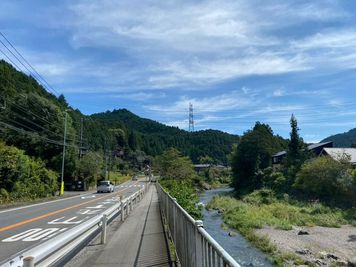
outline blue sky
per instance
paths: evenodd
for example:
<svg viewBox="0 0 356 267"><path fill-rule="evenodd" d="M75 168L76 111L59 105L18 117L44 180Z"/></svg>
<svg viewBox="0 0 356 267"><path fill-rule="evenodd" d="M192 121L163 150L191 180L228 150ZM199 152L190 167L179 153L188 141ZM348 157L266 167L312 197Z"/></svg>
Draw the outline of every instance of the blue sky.
<svg viewBox="0 0 356 267"><path fill-rule="evenodd" d="M193 103L196 129L217 129L240 135L259 121L270 124L275 132L287 138L290 130L289 121L292 112L297 116L302 135L307 142L318 141L329 135L346 131L356 126L356 1L250 0L246 1L228 0L211 1L157 0L140 1L136 0L76 0L48 1L2 0L0 4L0 29L17 48L59 93L63 93L70 104L86 114L121 108L126 108L139 115L182 128L188 129L188 104Z"/></svg>

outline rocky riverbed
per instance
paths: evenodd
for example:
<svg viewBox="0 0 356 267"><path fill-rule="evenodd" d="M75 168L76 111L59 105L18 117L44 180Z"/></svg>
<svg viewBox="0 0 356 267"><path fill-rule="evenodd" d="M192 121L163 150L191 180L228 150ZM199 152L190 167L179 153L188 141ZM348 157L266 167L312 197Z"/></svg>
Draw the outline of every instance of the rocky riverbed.
<svg viewBox="0 0 356 267"><path fill-rule="evenodd" d="M271 242L275 244L282 251L296 254L302 258L318 266L356 266L356 227L352 226L343 226L339 228L321 227L318 226L314 227L295 227L290 231L276 229L268 227L256 230L257 235L267 235Z"/></svg>

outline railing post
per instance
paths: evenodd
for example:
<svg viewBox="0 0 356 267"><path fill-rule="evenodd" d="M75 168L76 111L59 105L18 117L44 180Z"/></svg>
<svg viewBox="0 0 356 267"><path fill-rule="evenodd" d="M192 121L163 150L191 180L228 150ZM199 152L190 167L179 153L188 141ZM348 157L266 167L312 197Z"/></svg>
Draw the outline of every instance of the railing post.
<svg viewBox="0 0 356 267"><path fill-rule="evenodd" d="M196 259L195 260L196 266L203 266L203 254L202 239L201 239L202 237L199 232L199 228L203 227L203 221L199 220L196 220L195 223L195 255Z"/></svg>
<svg viewBox="0 0 356 267"><path fill-rule="evenodd" d="M176 241L176 231L177 233L176 229L177 221L176 223L177 217L176 211L177 199L175 198L173 198L174 204L172 208L173 209L172 213L173 211L173 239L175 243Z"/></svg>
<svg viewBox="0 0 356 267"><path fill-rule="evenodd" d="M101 244L105 244L106 242L106 233L107 219L107 215L105 214L103 214L102 219L102 224L101 239Z"/></svg>
<svg viewBox="0 0 356 267"><path fill-rule="evenodd" d="M121 221L124 221L125 219L125 203L123 201L123 196L120 196L121 210Z"/></svg>
<svg viewBox="0 0 356 267"><path fill-rule="evenodd" d="M34 267L34 257L30 256L28 256L24 258L23 261L23 267Z"/></svg>

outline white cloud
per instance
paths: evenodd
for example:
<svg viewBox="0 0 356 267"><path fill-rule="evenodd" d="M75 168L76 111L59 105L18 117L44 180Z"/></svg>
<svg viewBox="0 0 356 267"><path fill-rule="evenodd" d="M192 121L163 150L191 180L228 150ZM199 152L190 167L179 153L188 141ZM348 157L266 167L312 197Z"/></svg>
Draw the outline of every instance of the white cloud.
<svg viewBox="0 0 356 267"><path fill-rule="evenodd" d="M228 93L224 94L217 95L209 97L196 98L182 97L177 101L173 104L161 105L154 105L146 106L146 108L152 111L169 113L172 114L178 114L183 112L187 112L190 102L193 106L195 112L200 113L219 112L239 109L248 106L255 101L253 98L248 97L239 91L233 91Z"/></svg>

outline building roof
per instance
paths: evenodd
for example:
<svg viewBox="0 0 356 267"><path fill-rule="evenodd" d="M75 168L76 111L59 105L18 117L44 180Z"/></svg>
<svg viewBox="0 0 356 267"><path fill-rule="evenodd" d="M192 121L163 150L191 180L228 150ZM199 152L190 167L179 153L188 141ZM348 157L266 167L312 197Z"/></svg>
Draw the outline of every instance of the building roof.
<svg viewBox="0 0 356 267"><path fill-rule="evenodd" d="M194 167L197 168L208 168L212 165L208 164L195 164Z"/></svg>
<svg viewBox="0 0 356 267"><path fill-rule="evenodd" d="M316 143L308 145L308 150L312 150L317 148L325 146L333 143L331 140L330 142ZM288 153L285 151L281 151L273 155L273 157L277 157L286 155Z"/></svg>
<svg viewBox="0 0 356 267"><path fill-rule="evenodd" d="M277 153L272 156L275 157L286 155L288 153L285 151L281 151Z"/></svg>
<svg viewBox="0 0 356 267"><path fill-rule="evenodd" d="M313 150L313 149L327 145L334 142L331 141L329 142L317 143L308 145L308 150Z"/></svg>
<svg viewBox="0 0 356 267"><path fill-rule="evenodd" d="M350 157L350 163L355 164L356 164L356 148L324 148L322 154L325 150L325 153L334 159L337 160L344 159L342 158L346 155Z"/></svg>

